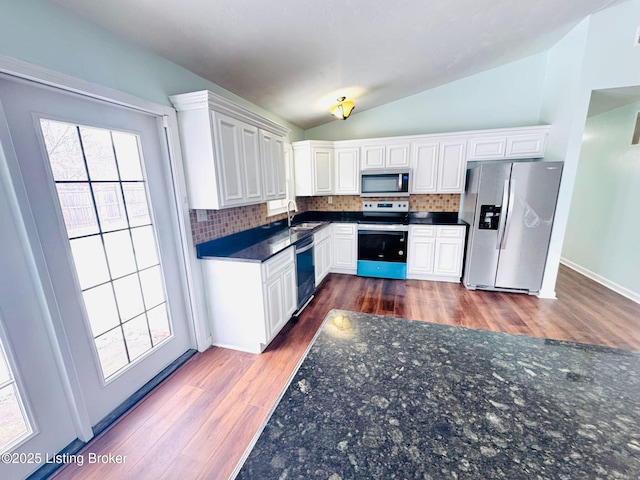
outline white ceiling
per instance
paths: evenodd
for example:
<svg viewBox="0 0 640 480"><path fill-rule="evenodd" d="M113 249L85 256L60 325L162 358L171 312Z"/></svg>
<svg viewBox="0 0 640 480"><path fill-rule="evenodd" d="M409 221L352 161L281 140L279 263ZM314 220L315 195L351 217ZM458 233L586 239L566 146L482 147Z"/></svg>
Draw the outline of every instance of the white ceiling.
<svg viewBox="0 0 640 480"><path fill-rule="evenodd" d="M188 69L304 129L332 121L327 109L339 95L354 98L358 112L522 58L549 48L582 19L594 12L626 0L409 0L392 2L383 0L271 0L52 0L124 38Z"/></svg>

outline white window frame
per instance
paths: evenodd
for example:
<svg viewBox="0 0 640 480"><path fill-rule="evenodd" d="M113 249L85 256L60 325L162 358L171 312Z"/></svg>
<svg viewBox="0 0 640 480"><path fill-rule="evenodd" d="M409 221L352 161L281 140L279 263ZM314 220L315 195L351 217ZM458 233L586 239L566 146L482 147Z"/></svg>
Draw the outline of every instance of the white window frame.
<svg viewBox="0 0 640 480"><path fill-rule="evenodd" d="M27 428L27 432L6 446L5 449L0 449L0 454L13 451L18 447L32 438L38 431L23 387L18 369L11 348L8 337L5 333L2 323L3 319L0 314L0 356L4 355L4 360L8 370L9 376L9 380L2 385L2 388L13 384L17 400L25 423Z"/></svg>

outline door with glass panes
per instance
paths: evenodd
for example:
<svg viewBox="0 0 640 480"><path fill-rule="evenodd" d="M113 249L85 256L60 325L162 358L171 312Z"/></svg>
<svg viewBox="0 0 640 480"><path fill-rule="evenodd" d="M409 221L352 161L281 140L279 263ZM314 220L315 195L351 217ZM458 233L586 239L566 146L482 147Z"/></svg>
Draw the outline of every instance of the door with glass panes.
<svg viewBox="0 0 640 480"><path fill-rule="evenodd" d="M184 268L182 264L177 208L161 117L12 78L0 77L0 100L16 161L11 178L23 185L25 196L19 203L21 214L33 228L29 233L30 249L41 253L41 261L36 257L38 280L45 285L44 294L49 315L62 327L56 331L57 339L69 345L87 418L94 426L160 371L192 346L191 321L187 306ZM25 388L25 402L44 393Z"/></svg>

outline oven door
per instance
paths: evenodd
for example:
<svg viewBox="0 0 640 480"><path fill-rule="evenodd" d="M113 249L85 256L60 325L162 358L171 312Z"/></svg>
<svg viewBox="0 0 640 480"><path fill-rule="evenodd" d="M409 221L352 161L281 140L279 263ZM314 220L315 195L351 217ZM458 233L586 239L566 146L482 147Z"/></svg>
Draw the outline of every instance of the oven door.
<svg viewBox="0 0 640 480"><path fill-rule="evenodd" d="M406 262L407 234L406 227L398 229L391 229L387 230L374 227L360 226L358 230L358 265L357 274L361 276L402 279L406 279Z"/></svg>

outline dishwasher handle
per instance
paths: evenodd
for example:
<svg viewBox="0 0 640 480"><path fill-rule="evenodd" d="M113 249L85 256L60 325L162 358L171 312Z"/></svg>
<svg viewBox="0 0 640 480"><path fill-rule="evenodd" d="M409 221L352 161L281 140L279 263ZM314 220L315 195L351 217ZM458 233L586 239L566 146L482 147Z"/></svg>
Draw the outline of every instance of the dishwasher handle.
<svg viewBox="0 0 640 480"><path fill-rule="evenodd" d="M295 251L296 255L302 253L303 253L313 248L314 244L312 236L311 239L308 241L301 242L300 245L296 244L296 249Z"/></svg>

